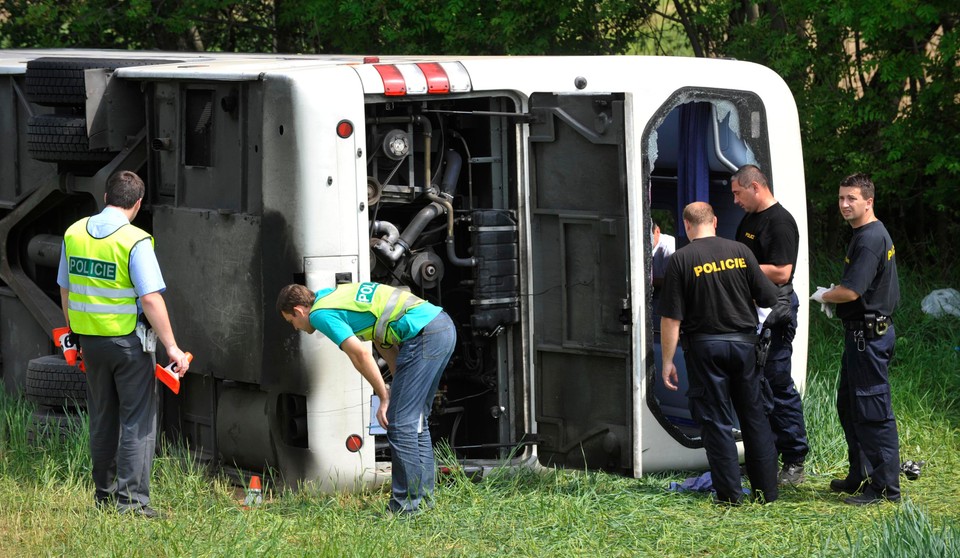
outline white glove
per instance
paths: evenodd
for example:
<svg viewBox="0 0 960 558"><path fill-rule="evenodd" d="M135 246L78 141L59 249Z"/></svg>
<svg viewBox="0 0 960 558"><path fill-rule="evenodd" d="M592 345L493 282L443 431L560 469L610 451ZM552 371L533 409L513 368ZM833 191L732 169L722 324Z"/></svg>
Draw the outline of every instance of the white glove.
<svg viewBox="0 0 960 558"><path fill-rule="evenodd" d="M827 292L833 288L834 284L831 283L830 287L822 287L818 286L816 292L811 295L810 299L822 304L825 303L823 299L823 294Z"/></svg>
<svg viewBox="0 0 960 558"><path fill-rule="evenodd" d="M821 303L821 311L826 314L827 318L834 318L834 304L830 303Z"/></svg>
<svg viewBox="0 0 960 558"><path fill-rule="evenodd" d="M828 318L833 318L835 305L833 303L825 302L823 299L823 294L834 288L835 284L831 283L830 287L819 287L818 285L816 292L809 298L821 304L821 311L826 314Z"/></svg>

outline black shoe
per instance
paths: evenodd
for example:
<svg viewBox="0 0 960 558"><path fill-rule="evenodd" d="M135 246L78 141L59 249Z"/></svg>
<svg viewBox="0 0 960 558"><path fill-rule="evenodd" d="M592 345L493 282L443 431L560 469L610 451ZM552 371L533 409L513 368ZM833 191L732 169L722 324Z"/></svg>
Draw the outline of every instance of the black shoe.
<svg viewBox="0 0 960 558"><path fill-rule="evenodd" d="M425 512L421 509L415 510L401 510L397 511L385 510L380 516L381 518L386 520L395 519L400 519L402 520L415 518Z"/></svg>
<svg viewBox="0 0 960 558"><path fill-rule="evenodd" d="M149 506L141 506L143 507L131 508L121 510L121 515L131 515L148 519L157 519L161 518L161 514Z"/></svg>
<svg viewBox="0 0 960 558"><path fill-rule="evenodd" d="M860 495L863 491L864 482L856 483L847 479L833 479L830 483L830 490L839 493L846 493L854 495Z"/></svg>
<svg viewBox="0 0 960 558"><path fill-rule="evenodd" d="M803 463L785 463L782 468L778 476L779 485L799 485L805 481L804 468Z"/></svg>
<svg viewBox="0 0 960 558"><path fill-rule="evenodd" d="M732 507L730 508L741 507L744 503L743 499L735 501L721 500L716 499L712 502L716 505L722 507Z"/></svg>
<svg viewBox="0 0 960 558"><path fill-rule="evenodd" d="M900 498L888 498L877 495L874 493L870 494L864 493L859 495L849 497L844 500L846 504L858 506L864 506L878 504L885 501L889 501L895 503L900 503Z"/></svg>
<svg viewBox="0 0 960 558"><path fill-rule="evenodd" d="M749 500L750 502L758 504L768 504L772 503L778 499L779 493L773 494L772 499L769 494L762 491L757 490L753 490Z"/></svg>

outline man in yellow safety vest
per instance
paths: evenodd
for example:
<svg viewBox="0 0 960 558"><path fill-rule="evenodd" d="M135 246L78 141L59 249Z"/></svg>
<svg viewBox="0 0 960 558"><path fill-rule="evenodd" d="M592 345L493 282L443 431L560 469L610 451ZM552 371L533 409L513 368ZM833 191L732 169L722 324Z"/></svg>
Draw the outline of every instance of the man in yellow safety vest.
<svg viewBox="0 0 960 558"><path fill-rule="evenodd" d="M68 228L65 234L58 276L64 315L72 332L78 335L87 372L90 443L96 505L101 508L115 507L121 512L151 518L159 514L150 506L149 487L157 424L157 388L154 374L155 360L136 332L141 309L181 376L189 369L189 361L176 343L162 294L165 286L153 248L153 239L148 233L130 224L139 212L146 187L138 175L129 171L119 171L108 178L104 198L106 208L97 215L79 220Z"/></svg>

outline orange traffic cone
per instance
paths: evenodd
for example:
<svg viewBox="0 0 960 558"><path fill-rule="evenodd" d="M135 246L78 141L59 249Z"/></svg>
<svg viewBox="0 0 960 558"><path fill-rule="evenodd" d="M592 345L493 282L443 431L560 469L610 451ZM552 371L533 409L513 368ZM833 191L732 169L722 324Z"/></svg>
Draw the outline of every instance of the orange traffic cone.
<svg viewBox="0 0 960 558"><path fill-rule="evenodd" d="M175 363L170 362L166 367L162 367L158 364L156 365L155 376L175 394L179 394L180 386L180 378ZM184 352L188 362L192 362L193 356L190 352Z"/></svg>
<svg viewBox="0 0 960 558"><path fill-rule="evenodd" d="M251 478L249 487L247 490L244 505L245 509L261 504L263 500L262 495L262 491L261 480L259 476L253 475Z"/></svg>
<svg viewBox="0 0 960 558"><path fill-rule="evenodd" d="M60 327L53 330L53 335L55 346L59 347L63 350L64 357L68 365L73 366L77 364L77 355L78 351L76 343L74 341L69 327Z"/></svg>

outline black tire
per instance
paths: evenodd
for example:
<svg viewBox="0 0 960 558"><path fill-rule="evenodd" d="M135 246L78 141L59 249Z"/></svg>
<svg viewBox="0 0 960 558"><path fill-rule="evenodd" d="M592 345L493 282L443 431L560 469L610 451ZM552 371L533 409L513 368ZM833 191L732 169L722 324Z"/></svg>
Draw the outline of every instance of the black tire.
<svg viewBox="0 0 960 558"><path fill-rule="evenodd" d="M78 367L69 365L60 355L51 355L37 358L29 361L27 369L25 394L27 399L38 404L58 408L86 408L86 376Z"/></svg>
<svg viewBox="0 0 960 558"><path fill-rule="evenodd" d="M47 106L84 106L86 102L85 70L99 68L112 70L117 68L175 62L171 60L132 59L93 59L46 57L28 61L25 79L25 87L28 100L38 105Z"/></svg>
<svg viewBox="0 0 960 558"><path fill-rule="evenodd" d="M37 160L49 162L76 162L80 161L105 163L113 159L116 153L104 151L90 151L85 117L45 114L31 116L28 122L28 150L32 157Z"/></svg>
<svg viewBox="0 0 960 558"><path fill-rule="evenodd" d="M29 446L34 447L41 445L44 441L55 439L60 443L65 443L69 436L81 431L83 427L84 415L69 413L60 410L48 408L40 408L32 413L26 429L26 441Z"/></svg>

